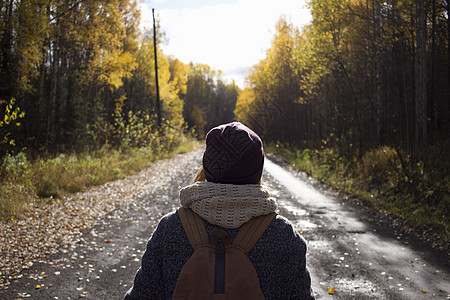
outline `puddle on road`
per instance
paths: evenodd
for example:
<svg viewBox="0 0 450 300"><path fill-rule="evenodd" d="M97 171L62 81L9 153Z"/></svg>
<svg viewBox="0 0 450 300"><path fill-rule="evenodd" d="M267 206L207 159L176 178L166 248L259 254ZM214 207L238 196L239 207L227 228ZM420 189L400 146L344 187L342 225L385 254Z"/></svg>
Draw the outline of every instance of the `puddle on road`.
<svg viewBox="0 0 450 300"><path fill-rule="evenodd" d="M308 248L317 250L318 251L327 251L331 247L329 242L328 241L320 240L309 240L308 243Z"/></svg>
<svg viewBox="0 0 450 300"><path fill-rule="evenodd" d="M298 218L293 220L292 216L290 219L297 231L305 231L309 229L313 229L318 227L320 226L316 224L305 218L310 215L309 214L305 209L300 208L288 203L285 201L281 201L280 200L279 205L291 213L294 216Z"/></svg>
<svg viewBox="0 0 450 300"><path fill-rule="evenodd" d="M379 287L369 280L361 278L336 278L334 281L325 283L326 282L320 282L320 285L326 287L332 285L338 295L340 293L344 294L344 293L348 296L352 295L355 296L360 295L369 296L376 299L381 296Z"/></svg>
<svg viewBox="0 0 450 300"><path fill-rule="evenodd" d="M298 220L300 221L296 221L295 224L298 225L299 228L303 230L307 229L311 229L319 227L320 226L307 220Z"/></svg>
<svg viewBox="0 0 450 300"><path fill-rule="evenodd" d="M294 226L295 229L302 233L302 232L319 227L318 225L307 220L297 220L292 222Z"/></svg>
<svg viewBox="0 0 450 300"><path fill-rule="evenodd" d="M298 216L303 216L308 215L307 211L298 207L296 207L292 205L288 204L284 202L280 202L279 204L284 208L293 214L293 215Z"/></svg>

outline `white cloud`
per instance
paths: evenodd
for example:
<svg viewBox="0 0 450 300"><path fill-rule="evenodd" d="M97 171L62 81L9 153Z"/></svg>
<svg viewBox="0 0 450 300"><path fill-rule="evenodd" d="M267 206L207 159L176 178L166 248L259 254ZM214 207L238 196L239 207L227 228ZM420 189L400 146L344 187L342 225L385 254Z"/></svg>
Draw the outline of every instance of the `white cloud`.
<svg viewBox="0 0 450 300"><path fill-rule="evenodd" d="M298 1L292 0L279 0L275 2L267 0L239 0L233 3L208 4L200 8L158 9L154 10L159 16L160 24L168 39L168 44L163 46L164 53L171 55L186 63L192 62L207 64L213 68L222 70L228 77L234 79L242 89L244 79L248 70L261 59L264 58L266 50L270 47L270 43L275 33L275 25L280 16L283 15L296 26L300 28L311 20L309 12L304 6L303 0ZM141 3L142 19L142 25L148 28L152 28L152 18L150 4Z"/></svg>

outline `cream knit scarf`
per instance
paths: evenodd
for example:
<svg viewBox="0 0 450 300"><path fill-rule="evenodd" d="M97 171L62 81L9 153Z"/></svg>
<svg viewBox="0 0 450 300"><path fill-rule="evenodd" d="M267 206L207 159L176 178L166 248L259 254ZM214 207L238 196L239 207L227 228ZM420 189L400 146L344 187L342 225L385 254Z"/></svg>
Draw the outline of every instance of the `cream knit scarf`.
<svg viewBox="0 0 450 300"><path fill-rule="evenodd" d="M248 221L253 217L264 215L274 212L277 208L276 201L263 186L256 184L239 185L214 183L210 182L200 181L180 189L180 201L182 206L190 208L199 215L210 223L226 228L237 228Z"/></svg>

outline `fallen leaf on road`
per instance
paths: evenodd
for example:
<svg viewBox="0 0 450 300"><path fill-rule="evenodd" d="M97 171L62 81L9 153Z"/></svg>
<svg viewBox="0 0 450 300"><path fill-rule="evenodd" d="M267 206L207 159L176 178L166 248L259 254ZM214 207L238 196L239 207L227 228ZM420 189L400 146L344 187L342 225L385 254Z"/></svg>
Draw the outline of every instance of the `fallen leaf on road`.
<svg viewBox="0 0 450 300"><path fill-rule="evenodd" d="M336 290L334 288L330 288L328 291L328 294L332 295L336 294Z"/></svg>

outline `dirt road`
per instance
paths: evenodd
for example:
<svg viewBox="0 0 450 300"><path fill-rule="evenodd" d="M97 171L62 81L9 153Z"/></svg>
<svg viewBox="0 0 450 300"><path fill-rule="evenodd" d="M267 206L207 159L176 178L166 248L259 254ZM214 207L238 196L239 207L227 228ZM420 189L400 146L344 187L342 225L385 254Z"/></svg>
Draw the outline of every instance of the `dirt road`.
<svg viewBox="0 0 450 300"><path fill-rule="evenodd" d="M268 159L265 165L263 183L271 189L278 200L279 213L289 218L308 242L308 262L317 299L450 299L450 271L448 254L437 251L412 236L395 231L386 220L377 218L365 209L312 182L303 174L281 167ZM84 230L74 246L45 258L17 276L10 278L8 288L0 291L0 299L18 299L22 298L41 299L120 299L130 287L148 238L155 228L160 217L178 207L178 190L189 183L201 163L202 148L198 150L159 162L120 189L125 193L129 191L132 201L125 201L112 212L97 220L94 226Z"/></svg>

